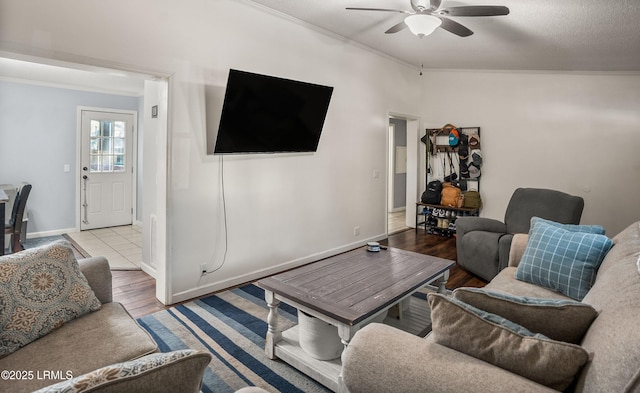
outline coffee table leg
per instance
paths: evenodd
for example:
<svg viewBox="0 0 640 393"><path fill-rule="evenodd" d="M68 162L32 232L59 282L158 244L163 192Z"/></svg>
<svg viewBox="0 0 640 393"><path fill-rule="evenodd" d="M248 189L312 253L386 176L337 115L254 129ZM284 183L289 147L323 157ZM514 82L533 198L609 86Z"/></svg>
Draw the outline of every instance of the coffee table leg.
<svg viewBox="0 0 640 393"><path fill-rule="evenodd" d="M354 333L353 327L347 325L339 324L338 327L338 333L344 348L341 355L341 361L343 365L345 362L345 355L347 347ZM344 383L343 378L342 369L338 378L338 389L337 393L349 393Z"/></svg>
<svg viewBox="0 0 640 393"><path fill-rule="evenodd" d="M449 270L446 270L436 283L438 287L438 288L437 292L441 294L446 294L446 287L445 287L449 277Z"/></svg>
<svg viewBox="0 0 640 393"><path fill-rule="evenodd" d="M266 336L265 352L268 358L273 360L277 358L275 354L275 346L278 341L280 341L282 334L278 327L278 309L280 302L275 296L273 292L265 290L265 299L269 309L269 313L267 317L268 329Z"/></svg>

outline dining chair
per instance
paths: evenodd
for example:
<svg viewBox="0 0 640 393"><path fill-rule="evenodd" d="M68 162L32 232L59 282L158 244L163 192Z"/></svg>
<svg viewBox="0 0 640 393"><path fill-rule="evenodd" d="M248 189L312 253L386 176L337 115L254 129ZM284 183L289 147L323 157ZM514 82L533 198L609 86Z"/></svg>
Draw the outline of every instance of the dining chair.
<svg viewBox="0 0 640 393"><path fill-rule="evenodd" d="M32 185L28 183L22 183L17 191L11 214L9 220L4 224L5 226L4 235L9 235L11 236L9 244L10 253L14 253L23 250L23 246L21 240L21 235L24 215L26 208L27 200L32 188Z"/></svg>

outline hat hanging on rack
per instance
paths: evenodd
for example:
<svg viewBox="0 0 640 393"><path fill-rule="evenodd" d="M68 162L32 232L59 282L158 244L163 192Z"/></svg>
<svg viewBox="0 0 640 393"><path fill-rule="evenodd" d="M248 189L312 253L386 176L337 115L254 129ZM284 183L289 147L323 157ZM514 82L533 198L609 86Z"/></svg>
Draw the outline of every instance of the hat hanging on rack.
<svg viewBox="0 0 640 393"><path fill-rule="evenodd" d="M470 149L480 149L480 138L478 134L476 133L469 135L469 145Z"/></svg>
<svg viewBox="0 0 640 393"><path fill-rule="evenodd" d="M480 177L480 168L479 168L473 164L471 164L468 166L470 177L472 178L476 178Z"/></svg>
<svg viewBox="0 0 640 393"><path fill-rule="evenodd" d="M453 128L449 133L449 145L453 147L457 146L459 143L460 139L460 135L459 131L455 128Z"/></svg>
<svg viewBox="0 0 640 393"><path fill-rule="evenodd" d="M468 147L461 144L458 148L458 155L461 163L467 160L469 156L469 152Z"/></svg>
<svg viewBox="0 0 640 393"><path fill-rule="evenodd" d="M472 150L471 159L472 157L473 164L479 167L482 165L482 157L481 150L479 149L474 149L476 150Z"/></svg>
<svg viewBox="0 0 640 393"><path fill-rule="evenodd" d="M469 168L466 162L465 162L461 160L459 164L461 178L469 178L470 176Z"/></svg>

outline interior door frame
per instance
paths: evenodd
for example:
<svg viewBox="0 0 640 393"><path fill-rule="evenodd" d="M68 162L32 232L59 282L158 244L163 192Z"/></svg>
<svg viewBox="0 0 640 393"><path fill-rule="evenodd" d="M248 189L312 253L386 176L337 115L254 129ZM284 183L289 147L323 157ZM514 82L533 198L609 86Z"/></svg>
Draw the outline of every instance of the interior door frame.
<svg viewBox="0 0 640 393"><path fill-rule="evenodd" d="M80 232L82 216L81 196L82 188L81 178L82 174L82 111L88 111L125 114L133 116L132 157L131 156L132 166L131 190L132 216L132 223L136 223L137 211L137 201L138 153L138 111L132 110L78 106L77 111L76 155L76 200L75 204L76 210L76 231Z"/></svg>
<svg viewBox="0 0 640 393"><path fill-rule="evenodd" d="M407 124L407 163L405 225L410 228L415 228L415 204L419 199L423 181L419 178L424 175L420 168L423 166L423 160L419 157L424 156L425 147L421 146L420 140L421 118L414 115L410 115L394 112L389 112L386 117L387 121L386 143L387 147L386 151L387 167L392 157L390 155L390 130L388 118L396 118L406 120ZM388 215L390 211L389 204L389 188L392 183L389 172L387 171L387 187L385 207L385 233L389 233L388 219Z"/></svg>

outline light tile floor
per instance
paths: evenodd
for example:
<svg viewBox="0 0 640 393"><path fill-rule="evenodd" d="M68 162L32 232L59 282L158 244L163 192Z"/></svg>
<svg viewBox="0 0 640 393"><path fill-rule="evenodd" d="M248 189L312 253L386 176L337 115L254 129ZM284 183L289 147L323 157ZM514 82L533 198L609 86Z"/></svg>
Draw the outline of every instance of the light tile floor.
<svg viewBox="0 0 640 393"><path fill-rule="evenodd" d="M97 229L71 233L67 233L71 238L91 256L105 256L109 261L110 267L114 270L140 270L142 258L141 246L142 242L142 227L134 225Z"/></svg>
<svg viewBox="0 0 640 393"><path fill-rule="evenodd" d="M404 211L390 212L388 215L388 234L393 234L407 229L408 228L405 223L405 216L406 212Z"/></svg>

